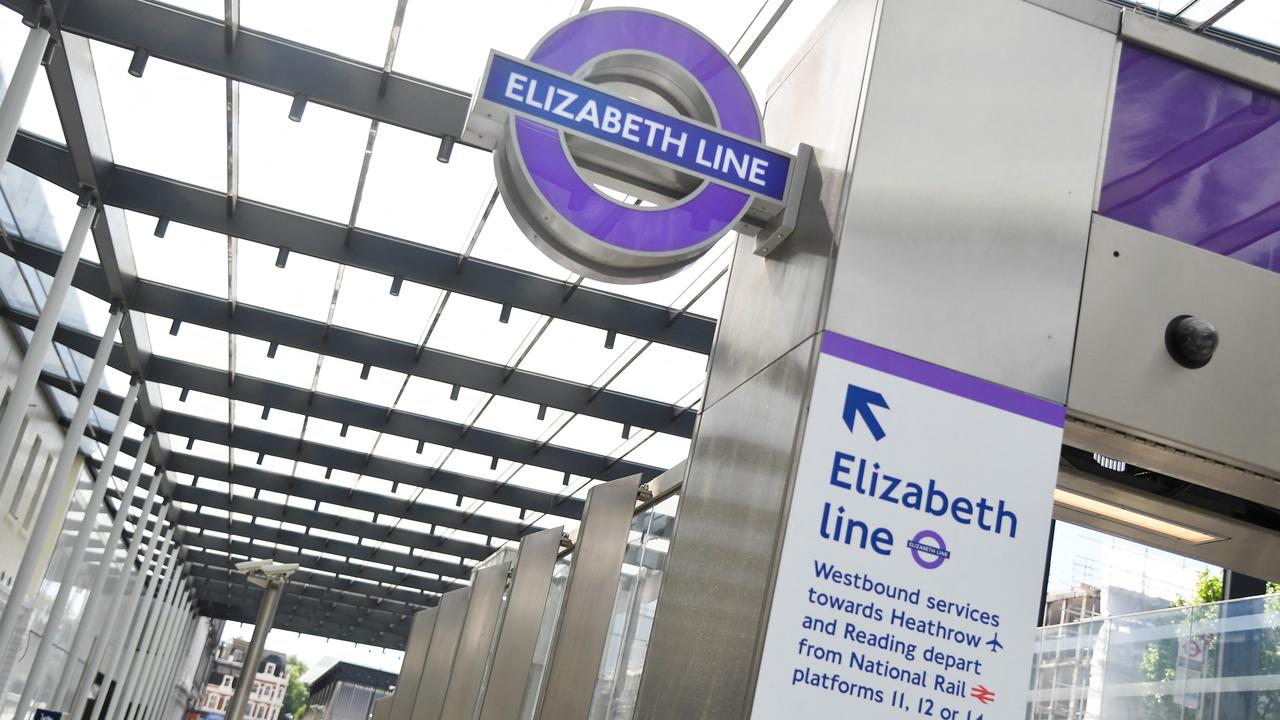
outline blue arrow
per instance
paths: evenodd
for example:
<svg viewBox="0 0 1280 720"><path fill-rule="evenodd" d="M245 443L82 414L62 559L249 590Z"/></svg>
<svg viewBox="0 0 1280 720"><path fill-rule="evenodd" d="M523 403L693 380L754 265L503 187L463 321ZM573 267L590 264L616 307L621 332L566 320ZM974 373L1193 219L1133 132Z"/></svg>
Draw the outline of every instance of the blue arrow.
<svg viewBox="0 0 1280 720"><path fill-rule="evenodd" d="M880 393L850 384L847 390L842 417L849 430L853 430L857 416L861 415L864 423L877 442L885 436L885 432L871 409L872 406L889 409L885 399Z"/></svg>

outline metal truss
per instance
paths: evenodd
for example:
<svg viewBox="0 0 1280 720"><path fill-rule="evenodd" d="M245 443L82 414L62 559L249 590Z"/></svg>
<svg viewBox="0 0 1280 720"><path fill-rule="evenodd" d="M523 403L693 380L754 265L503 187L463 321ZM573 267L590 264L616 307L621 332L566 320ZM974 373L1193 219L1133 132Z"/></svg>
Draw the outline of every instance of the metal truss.
<svg viewBox="0 0 1280 720"><path fill-rule="evenodd" d="M398 372L620 423L624 426L651 429L687 438L692 436L696 413L690 409L554 378L416 345L240 303L233 306L223 299L136 278L133 294L125 299L130 310L149 313L245 337L251 337L361 364ZM49 274L55 268L61 253L18 238L11 238L10 247L3 249L19 261ZM112 297L103 268L87 260L81 260L72 283L78 288L106 301Z"/></svg>
<svg viewBox="0 0 1280 720"><path fill-rule="evenodd" d="M279 248L485 300L703 354L709 354L716 322L712 319L528 273L488 261L466 257L453 252L298 213L239 197L233 213L228 213L226 194L120 166L112 166L103 199L106 204ZM48 181L73 191L76 187L66 148L57 143L20 131L11 154L11 162Z"/></svg>
<svg viewBox="0 0 1280 720"><path fill-rule="evenodd" d="M540 443L535 441L350 399L238 374L230 380L224 372L196 364L155 355L151 358L146 371L146 380L312 417L510 461L602 480L611 480L639 473L648 480L662 473L662 469L592 453ZM55 334L55 341L85 355L92 355L99 339L90 333L61 324ZM0 309L0 315L24 327L33 328L37 317L11 308ZM111 366L125 373L129 368L121 348L117 347L110 360Z"/></svg>

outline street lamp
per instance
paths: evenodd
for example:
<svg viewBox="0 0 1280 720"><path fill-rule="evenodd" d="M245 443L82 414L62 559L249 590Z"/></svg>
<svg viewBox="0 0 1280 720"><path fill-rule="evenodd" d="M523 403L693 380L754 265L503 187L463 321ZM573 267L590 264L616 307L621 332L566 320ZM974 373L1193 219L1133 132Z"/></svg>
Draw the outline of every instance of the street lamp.
<svg viewBox="0 0 1280 720"><path fill-rule="evenodd" d="M300 567L298 563L280 563L270 560L250 560L235 564L236 571L245 573L250 584L265 589L256 617L254 631L241 668L240 678L230 705L226 713L225 720L241 720L253 683L266 639L272 625L282 591L290 575Z"/></svg>

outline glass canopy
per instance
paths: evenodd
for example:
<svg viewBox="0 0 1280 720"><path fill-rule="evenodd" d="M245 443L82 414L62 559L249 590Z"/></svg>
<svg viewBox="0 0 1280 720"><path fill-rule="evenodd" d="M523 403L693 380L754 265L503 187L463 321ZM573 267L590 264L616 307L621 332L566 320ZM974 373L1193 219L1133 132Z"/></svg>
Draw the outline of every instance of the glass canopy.
<svg viewBox="0 0 1280 720"><path fill-rule="evenodd" d="M613 3L576 0L486 0L482 2L257 0L243 2L106 0L72 5L61 22L70 42L84 43L93 62L71 68L98 88L96 97L52 71L40 78L23 115L15 157L34 158L4 167L4 228L21 249L0 271L20 277L28 297L6 297L10 322L29 326L76 213L71 161L86 147L113 162L103 201L112 209L82 257L91 283L79 288L45 378L80 380L107 317L109 299L91 289L133 284L125 349L109 376L84 450L99 462L131 374L145 377L145 400L124 451L135 452L145 424L160 432L147 464L178 512L205 615L250 622L256 605L229 567L249 557L301 562L276 627L384 646L402 645L406 614L462 583L475 563L534 528L577 525L586 491L596 483L636 473L652 478L686 457L732 254L730 237L676 276L647 285L613 286L577 277L546 258L522 235L496 195L489 153L459 144L444 163L436 159L444 129L386 108L396 102L467 98L491 48L522 56L541 35L573 13ZM835 0L627 0L690 22L730 52L761 99ZM1139 10L1255 43L1280 42L1280 5L1271 0L1144 2ZM255 44L276 66L228 65L222 56L181 49L154 52L139 75L136 48L216 36ZM0 12L0 72L11 74L25 31L18 12ZM315 73L342 73L358 87L349 95L318 81ZM126 33L85 6L139 18ZM70 395L51 389L65 416L75 407Z"/></svg>

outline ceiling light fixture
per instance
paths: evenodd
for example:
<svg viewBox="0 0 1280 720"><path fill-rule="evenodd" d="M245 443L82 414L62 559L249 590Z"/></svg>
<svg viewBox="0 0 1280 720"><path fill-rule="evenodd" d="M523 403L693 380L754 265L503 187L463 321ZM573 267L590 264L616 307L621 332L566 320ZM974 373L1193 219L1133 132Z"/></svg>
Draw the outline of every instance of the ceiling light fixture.
<svg viewBox="0 0 1280 720"><path fill-rule="evenodd" d="M1152 516L1059 488L1055 489L1054 498L1056 503L1076 510L1192 544L1201 544L1223 540L1224 538L1163 520Z"/></svg>

